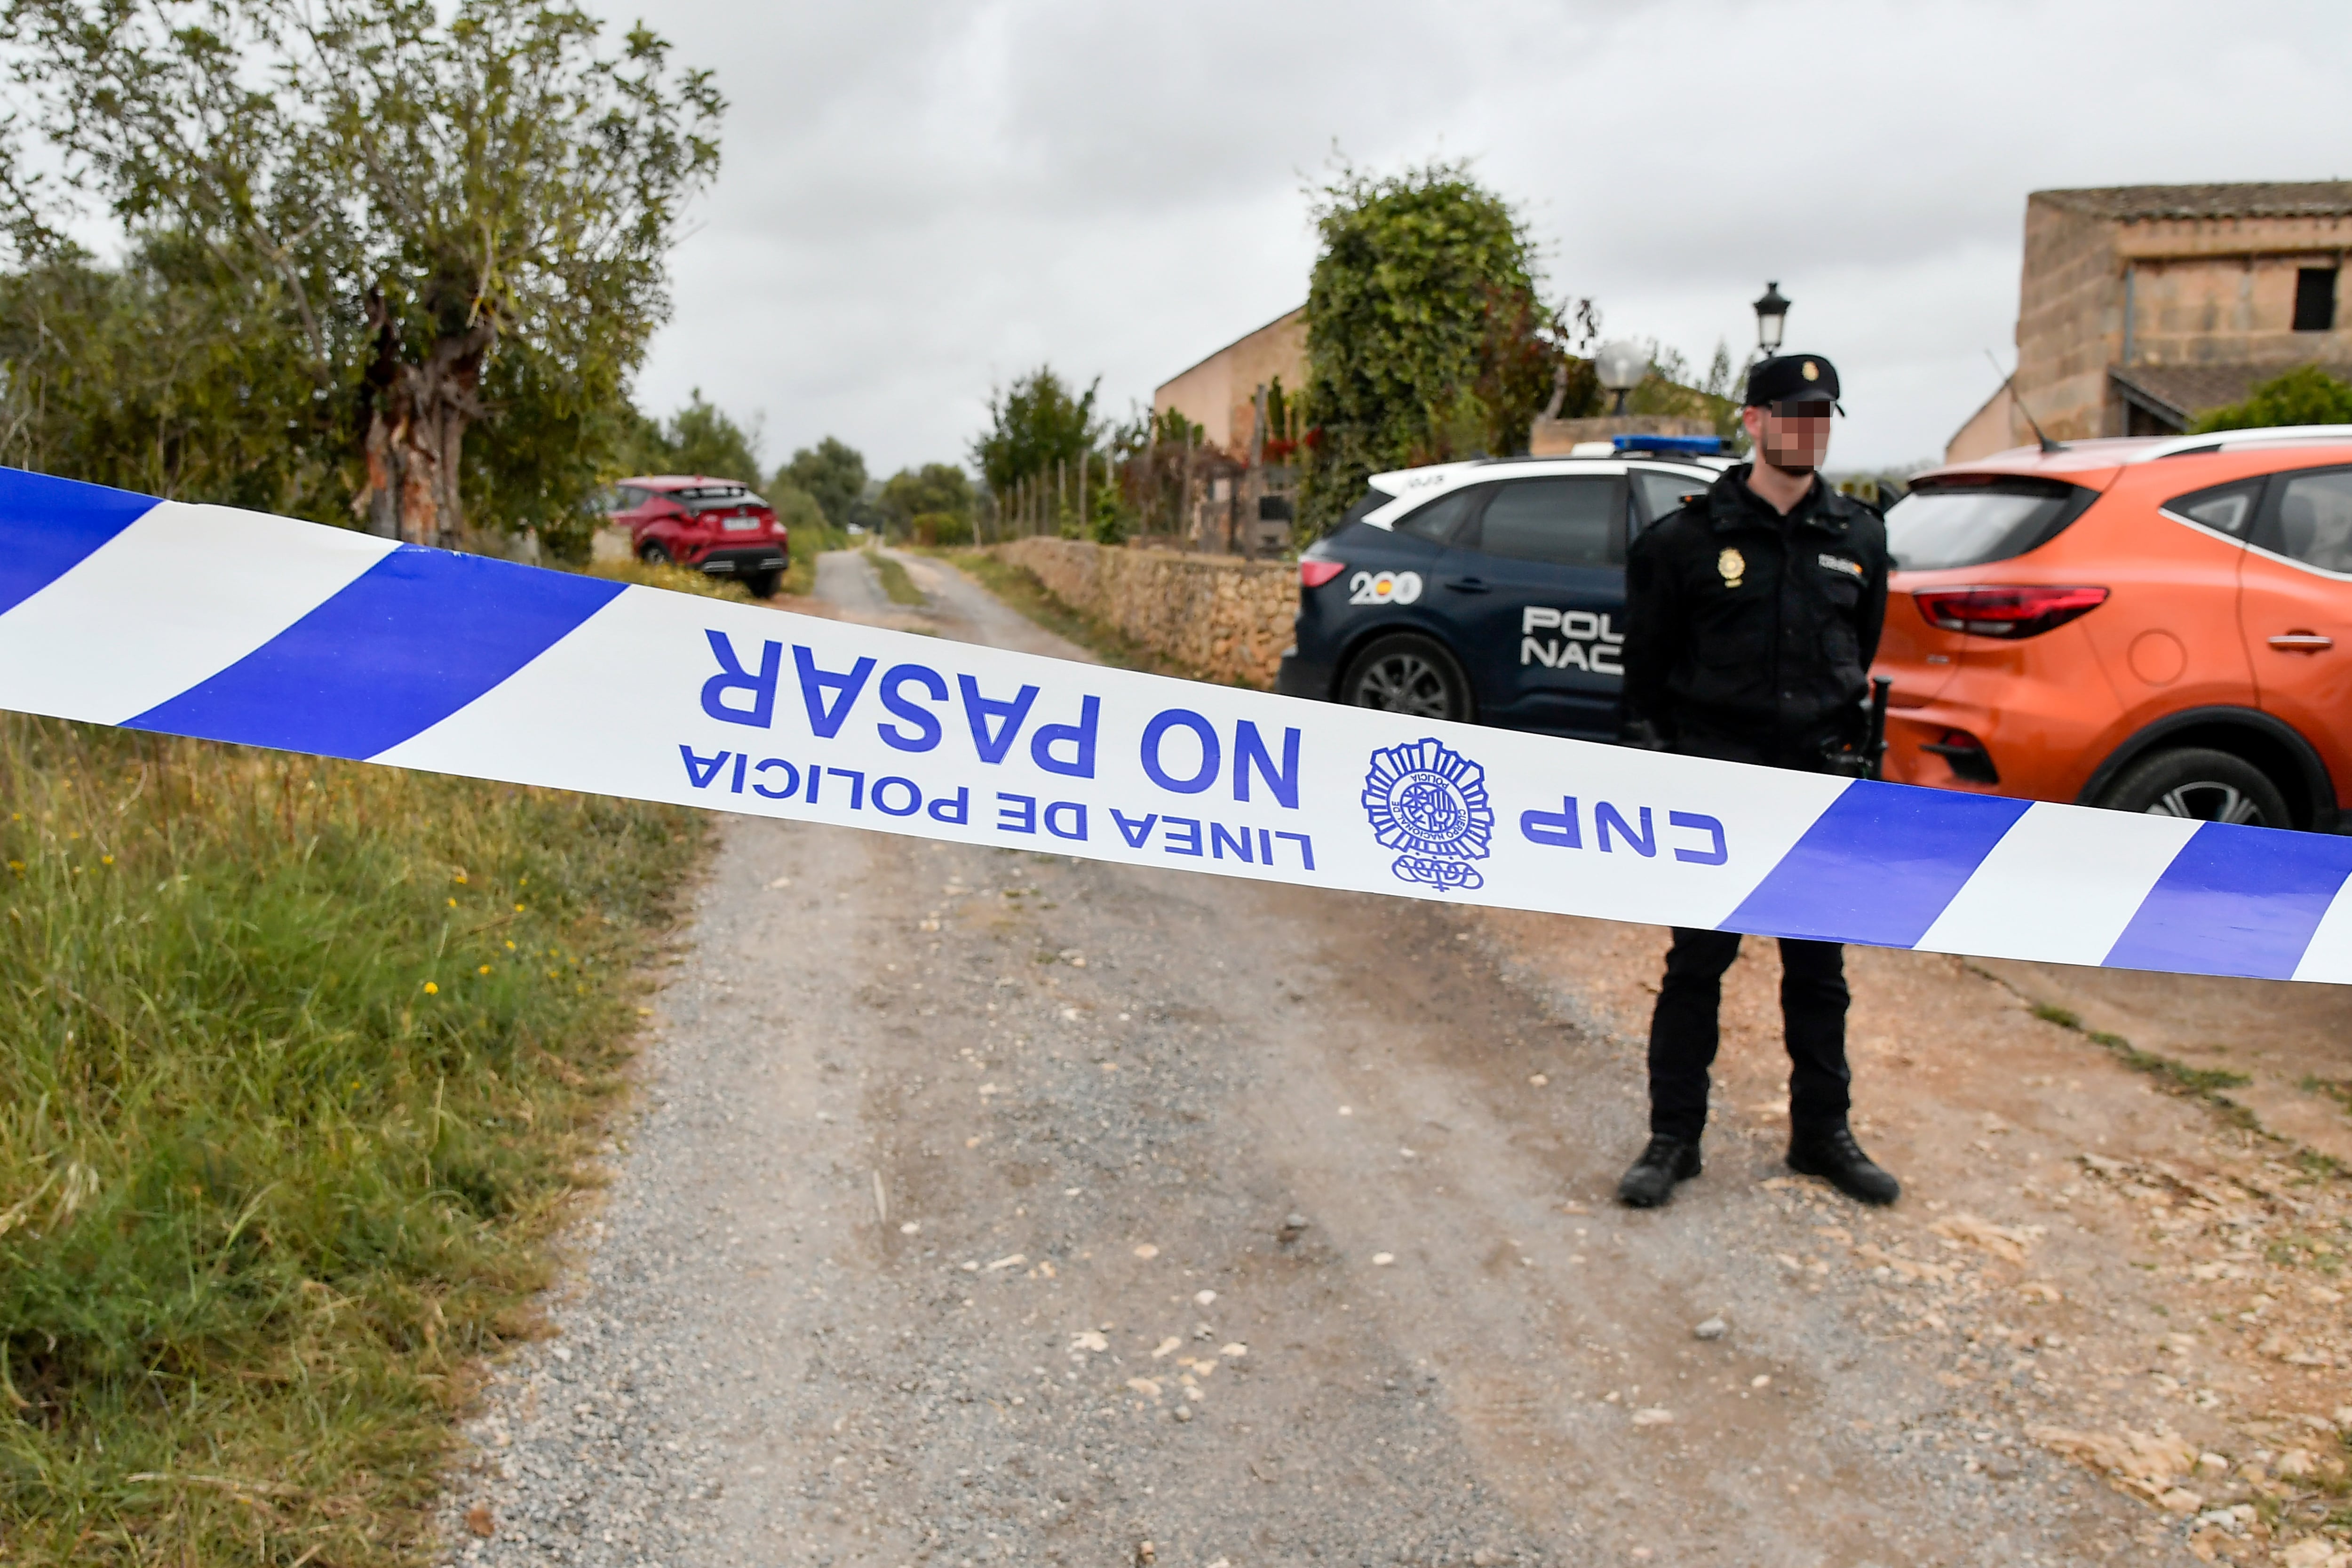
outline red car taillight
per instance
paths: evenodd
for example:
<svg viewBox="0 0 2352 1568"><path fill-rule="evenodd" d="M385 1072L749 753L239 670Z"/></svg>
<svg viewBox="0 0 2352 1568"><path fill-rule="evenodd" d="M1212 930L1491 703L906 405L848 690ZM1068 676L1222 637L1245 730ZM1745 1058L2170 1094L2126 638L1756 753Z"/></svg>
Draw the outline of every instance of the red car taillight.
<svg viewBox="0 0 2352 1568"><path fill-rule="evenodd" d="M1309 589L1318 587L1331 581L1346 569L1345 562L1305 557L1298 562L1299 579L1303 587Z"/></svg>
<svg viewBox="0 0 2352 1568"><path fill-rule="evenodd" d="M1938 628L2009 640L2036 637L2089 612L2105 601L2110 590L2096 586L1975 586L1916 590L1913 595L1924 618Z"/></svg>

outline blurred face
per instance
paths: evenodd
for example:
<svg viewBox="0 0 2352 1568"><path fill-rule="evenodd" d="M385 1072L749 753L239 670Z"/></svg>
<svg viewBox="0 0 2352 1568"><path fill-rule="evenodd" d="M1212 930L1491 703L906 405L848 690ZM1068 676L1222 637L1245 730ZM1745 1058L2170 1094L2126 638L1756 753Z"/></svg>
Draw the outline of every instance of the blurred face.
<svg viewBox="0 0 2352 1568"><path fill-rule="evenodd" d="M1818 468L1827 455L1830 438L1832 406L1826 403L1784 403L1762 406L1750 405L1742 410L1743 425L1759 458L1773 468L1792 474L1809 474Z"/></svg>

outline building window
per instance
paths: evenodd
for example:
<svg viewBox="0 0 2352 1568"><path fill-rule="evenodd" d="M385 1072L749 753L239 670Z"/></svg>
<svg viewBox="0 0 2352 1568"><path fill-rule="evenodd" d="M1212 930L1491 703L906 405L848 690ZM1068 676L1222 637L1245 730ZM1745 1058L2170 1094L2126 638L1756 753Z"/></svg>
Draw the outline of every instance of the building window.
<svg viewBox="0 0 2352 1568"><path fill-rule="evenodd" d="M2336 316L2336 298L2338 269L2334 268L2303 268L2298 269L2293 326L2294 331L2328 331L2334 330Z"/></svg>

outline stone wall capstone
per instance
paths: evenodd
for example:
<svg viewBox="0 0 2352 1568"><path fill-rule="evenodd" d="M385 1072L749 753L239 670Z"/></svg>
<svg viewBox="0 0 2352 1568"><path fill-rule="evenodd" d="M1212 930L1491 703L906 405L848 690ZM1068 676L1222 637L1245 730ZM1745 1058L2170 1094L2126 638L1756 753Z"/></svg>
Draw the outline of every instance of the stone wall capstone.
<svg viewBox="0 0 2352 1568"><path fill-rule="evenodd" d="M1061 601L1095 616L1197 677L1264 689L1272 688L1282 651L1291 644L1297 605L1297 569L1287 563L1177 553L1159 550L1104 547L1087 542L1037 536L992 546L992 553L1029 571Z"/></svg>

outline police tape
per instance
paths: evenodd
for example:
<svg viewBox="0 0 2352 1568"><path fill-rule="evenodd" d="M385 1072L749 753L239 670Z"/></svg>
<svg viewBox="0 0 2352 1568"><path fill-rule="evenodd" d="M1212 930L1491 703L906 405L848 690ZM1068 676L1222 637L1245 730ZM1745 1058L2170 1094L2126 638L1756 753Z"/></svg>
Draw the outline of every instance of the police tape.
<svg viewBox="0 0 2352 1568"><path fill-rule="evenodd" d="M2323 981L2352 981L2352 840L1769 770L1391 714L1056 660L405 545L329 527L0 469L0 707L115 726L492 779L1229 877L1651 923L2092 965Z"/></svg>

